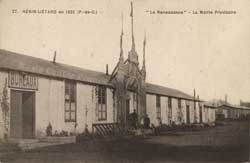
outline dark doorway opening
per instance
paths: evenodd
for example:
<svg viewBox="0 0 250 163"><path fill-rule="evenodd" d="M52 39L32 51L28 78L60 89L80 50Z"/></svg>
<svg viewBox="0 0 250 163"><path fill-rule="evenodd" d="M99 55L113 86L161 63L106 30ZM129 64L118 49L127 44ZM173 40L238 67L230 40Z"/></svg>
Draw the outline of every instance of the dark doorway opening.
<svg viewBox="0 0 250 163"><path fill-rule="evenodd" d="M203 122L202 109L201 105L199 108L200 123L202 123Z"/></svg>
<svg viewBox="0 0 250 163"><path fill-rule="evenodd" d="M128 124L130 110L130 100L128 99L126 99L126 118Z"/></svg>
<svg viewBox="0 0 250 163"><path fill-rule="evenodd" d="M11 105L10 124L10 137L13 138L22 138L27 139L34 138L35 136L35 93L33 92L23 91L11 90Z"/></svg>
<svg viewBox="0 0 250 163"><path fill-rule="evenodd" d="M188 104L186 107L186 118L187 124L190 124L190 108Z"/></svg>

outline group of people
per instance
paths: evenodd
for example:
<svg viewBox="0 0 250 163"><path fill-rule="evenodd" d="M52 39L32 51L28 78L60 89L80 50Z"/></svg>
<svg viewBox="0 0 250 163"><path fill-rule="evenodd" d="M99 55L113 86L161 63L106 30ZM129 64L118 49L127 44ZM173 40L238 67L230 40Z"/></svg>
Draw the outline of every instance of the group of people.
<svg viewBox="0 0 250 163"><path fill-rule="evenodd" d="M160 134L161 120L160 118L157 118L157 123L155 125L150 123L150 119L147 114L142 118L141 119L139 124L138 117L138 113L137 115L136 110L135 110L130 114L129 115L129 121L130 127L135 128L133 129L137 129L139 127L145 129L152 129L155 135L159 135Z"/></svg>

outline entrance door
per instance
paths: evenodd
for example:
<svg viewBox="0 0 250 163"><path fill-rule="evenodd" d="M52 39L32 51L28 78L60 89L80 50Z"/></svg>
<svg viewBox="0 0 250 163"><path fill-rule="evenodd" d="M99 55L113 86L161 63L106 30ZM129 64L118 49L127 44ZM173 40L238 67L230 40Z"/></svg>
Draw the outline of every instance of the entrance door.
<svg viewBox="0 0 250 163"><path fill-rule="evenodd" d="M190 124L190 109L189 105L186 105L186 116L187 124Z"/></svg>
<svg viewBox="0 0 250 163"><path fill-rule="evenodd" d="M15 138L22 138L22 92L18 91L13 91L12 89L11 94L11 106L10 123L10 137Z"/></svg>
<svg viewBox="0 0 250 163"><path fill-rule="evenodd" d="M10 131L10 136L13 138L33 138L34 136L34 131L35 119L34 115L35 107L35 94L32 92L28 92L11 90L11 102Z"/></svg>
<svg viewBox="0 0 250 163"><path fill-rule="evenodd" d="M26 92L23 93L22 102L22 107L23 127L22 125L23 133L23 138L33 138L34 136L34 105L35 107L34 103L35 99L34 93Z"/></svg>
<svg viewBox="0 0 250 163"><path fill-rule="evenodd" d="M202 107L200 105L199 109L200 121L201 124L203 122L202 111Z"/></svg>
<svg viewBox="0 0 250 163"><path fill-rule="evenodd" d="M128 99L126 99L126 123L128 123L129 116L130 106L130 100Z"/></svg>

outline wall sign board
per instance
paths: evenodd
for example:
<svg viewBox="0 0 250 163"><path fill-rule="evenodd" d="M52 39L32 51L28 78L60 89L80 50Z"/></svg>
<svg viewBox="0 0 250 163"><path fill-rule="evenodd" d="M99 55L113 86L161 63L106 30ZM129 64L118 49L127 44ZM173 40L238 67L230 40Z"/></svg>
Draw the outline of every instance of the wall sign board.
<svg viewBox="0 0 250 163"><path fill-rule="evenodd" d="M37 90L38 88L38 79L35 75L27 73L22 72L10 71L8 77L8 83L10 88L17 88L22 89Z"/></svg>

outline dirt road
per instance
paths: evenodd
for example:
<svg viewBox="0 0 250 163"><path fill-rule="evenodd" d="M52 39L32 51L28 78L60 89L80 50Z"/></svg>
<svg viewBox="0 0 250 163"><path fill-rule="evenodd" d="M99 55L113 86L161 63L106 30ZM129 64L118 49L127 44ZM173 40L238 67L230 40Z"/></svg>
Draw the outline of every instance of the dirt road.
<svg viewBox="0 0 250 163"><path fill-rule="evenodd" d="M80 144L72 144L49 147L23 152L16 152L3 156L0 159L1 163L9 163L13 162L24 163L67 163L71 162L75 163L104 162L120 162L124 163L160 162L243 162L248 160L248 143L249 145L248 137L248 122L229 122L224 126L218 126L216 127L193 132L165 132L160 136L156 136L145 139L136 138L132 139L127 139L112 141L90 141Z"/></svg>

